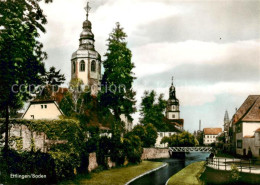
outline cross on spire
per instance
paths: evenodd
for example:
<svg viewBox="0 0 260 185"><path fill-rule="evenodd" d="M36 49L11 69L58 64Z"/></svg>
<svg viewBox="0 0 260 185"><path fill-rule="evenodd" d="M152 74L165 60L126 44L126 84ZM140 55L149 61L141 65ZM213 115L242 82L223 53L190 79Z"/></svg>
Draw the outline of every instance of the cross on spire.
<svg viewBox="0 0 260 185"><path fill-rule="evenodd" d="M90 5L89 7L89 2L87 2L87 4L85 8L85 9L87 13L87 21L88 19L89 13L91 9Z"/></svg>
<svg viewBox="0 0 260 185"><path fill-rule="evenodd" d="M172 84L173 86L174 79L173 75L172 78Z"/></svg>

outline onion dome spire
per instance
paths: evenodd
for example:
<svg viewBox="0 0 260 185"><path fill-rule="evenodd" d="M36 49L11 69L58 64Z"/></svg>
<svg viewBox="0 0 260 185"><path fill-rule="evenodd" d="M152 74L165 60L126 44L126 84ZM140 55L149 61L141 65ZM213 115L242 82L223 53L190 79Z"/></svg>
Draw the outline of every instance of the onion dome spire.
<svg viewBox="0 0 260 185"><path fill-rule="evenodd" d="M169 95L170 99L176 99L176 95L174 83L174 77L172 77L172 81L171 86L169 90Z"/></svg>
<svg viewBox="0 0 260 185"><path fill-rule="evenodd" d="M92 32L92 25L90 21L88 20L89 16L89 11L90 13L91 7L89 6L89 2L87 2L87 6L85 7L86 13L86 19L83 23L83 30L81 34L80 35L80 48L83 49L95 50L94 45L94 34Z"/></svg>

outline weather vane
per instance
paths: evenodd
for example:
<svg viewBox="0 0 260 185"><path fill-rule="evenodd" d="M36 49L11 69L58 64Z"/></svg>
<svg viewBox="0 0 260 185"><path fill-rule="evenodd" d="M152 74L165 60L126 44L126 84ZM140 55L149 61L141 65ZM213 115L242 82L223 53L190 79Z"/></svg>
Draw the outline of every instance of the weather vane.
<svg viewBox="0 0 260 185"><path fill-rule="evenodd" d="M85 9L87 13L87 21L88 19L89 13L91 9L90 5L89 7L89 2L87 2L87 7L86 5Z"/></svg>

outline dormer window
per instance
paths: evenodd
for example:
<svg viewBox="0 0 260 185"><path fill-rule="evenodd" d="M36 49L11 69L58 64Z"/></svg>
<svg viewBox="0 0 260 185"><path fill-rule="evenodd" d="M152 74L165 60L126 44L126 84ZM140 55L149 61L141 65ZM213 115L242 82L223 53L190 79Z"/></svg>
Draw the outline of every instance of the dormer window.
<svg viewBox="0 0 260 185"><path fill-rule="evenodd" d="M96 62L93 60L91 63L91 72L96 72Z"/></svg>
<svg viewBox="0 0 260 185"><path fill-rule="evenodd" d="M82 61L80 63L80 71L84 72L85 70L85 63L86 62Z"/></svg>

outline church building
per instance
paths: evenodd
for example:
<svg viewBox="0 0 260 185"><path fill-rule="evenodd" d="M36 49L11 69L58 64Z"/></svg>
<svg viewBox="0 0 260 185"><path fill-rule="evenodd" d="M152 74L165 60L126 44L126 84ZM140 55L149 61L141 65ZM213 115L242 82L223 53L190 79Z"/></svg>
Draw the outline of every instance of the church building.
<svg viewBox="0 0 260 185"><path fill-rule="evenodd" d="M172 77L172 82L171 86L169 90L169 98L167 102L166 115L166 117L170 122L171 123L175 125L175 127L183 131L184 121L183 119L180 119L180 106L179 101L176 96L176 91L175 87L173 83L173 79Z"/></svg>
<svg viewBox="0 0 260 185"><path fill-rule="evenodd" d="M101 77L101 57L99 53L95 50L95 48L94 41L95 43L94 35L92 32L92 25L90 21L88 20L90 8L88 3L86 8L85 9L87 13L86 15L86 19L83 23L83 30L80 35L79 43L79 47L77 51L76 51L72 54L71 63L71 78L77 78L82 80L85 86L90 87L92 94L94 89L94 94L99 89Z"/></svg>
<svg viewBox="0 0 260 185"><path fill-rule="evenodd" d="M183 131L184 119L181 119L180 116L180 106L179 101L176 96L176 91L175 87L173 83L173 77L171 86L169 90L169 98L167 102L167 105L165 113L165 123L168 124L168 130L166 131L156 133L158 134L155 145L155 147L163 148L167 147L168 144L162 144L160 143L163 137L169 137Z"/></svg>

